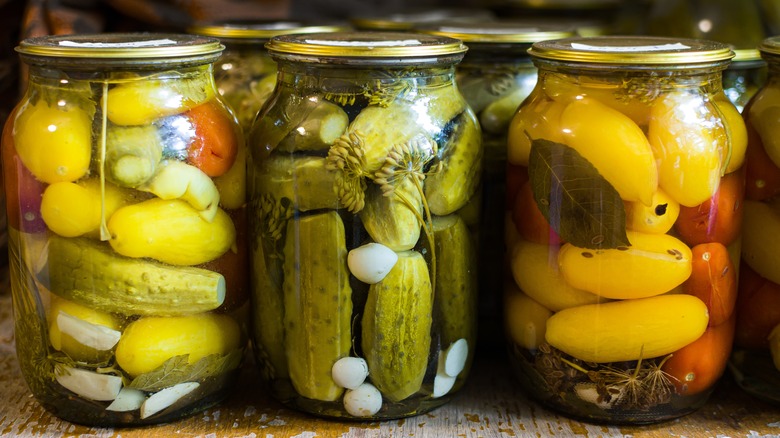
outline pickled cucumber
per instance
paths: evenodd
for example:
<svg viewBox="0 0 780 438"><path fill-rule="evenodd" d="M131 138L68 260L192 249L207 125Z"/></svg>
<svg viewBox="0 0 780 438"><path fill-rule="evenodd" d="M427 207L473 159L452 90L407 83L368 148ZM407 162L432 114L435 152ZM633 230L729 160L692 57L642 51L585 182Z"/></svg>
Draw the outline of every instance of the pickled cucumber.
<svg viewBox="0 0 780 438"><path fill-rule="evenodd" d="M368 297L362 320L362 349L368 363L371 381L381 392L384 398L394 402L402 401L420 390L427 366L431 339L430 332L432 321L433 294L427 265L422 255L415 251L406 251L398 254L399 258L396 264L382 281L370 286Z"/></svg>
<svg viewBox="0 0 780 438"><path fill-rule="evenodd" d="M335 211L302 217L288 224L284 249L284 324L286 339L285 345L290 377L295 390L303 397L325 401L335 401L342 395L343 389L336 384L331 375L332 366L339 359L349 355L351 347L351 322L352 306L347 257L345 230L341 219Z"/></svg>
<svg viewBox="0 0 780 438"><path fill-rule="evenodd" d="M379 186L373 185L366 191L366 202L364 207L360 212L360 218L368 233L375 242L380 243L396 251L401 251L413 248L417 242L420 235L423 206L422 201L422 195L412 179L404 179L389 196L385 196ZM413 209L398 197L401 196L412 204Z"/></svg>
<svg viewBox="0 0 780 438"><path fill-rule="evenodd" d="M302 211L306 211L325 208L332 209L339 207L339 199L334 188L336 183L336 172L325 168L326 162L325 158L311 156L301 157L295 157L284 154L276 154L268 157L260 163L254 173L255 177L256 193L269 193L278 199L286 198L293 202L293 208Z"/></svg>
<svg viewBox="0 0 780 438"><path fill-rule="evenodd" d="M40 279L54 294L97 310L128 315L180 315L208 311L218 308L224 301L226 289L224 276L216 272L192 267L174 267L137 259L126 258L115 254L104 244L87 238L63 238L53 234L49 239L48 254L48 281L44 278Z"/></svg>
<svg viewBox="0 0 780 438"><path fill-rule="evenodd" d="M288 376L288 368L284 345L283 304L283 294L281 286L270 270L276 268L276 263L268 266L263 243L259 242L252 255L253 267L251 272L253 316L252 320L256 354L258 362L270 378L284 378Z"/></svg>
<svg viewBox="0 0 780 438"><path fill-rule="evenodd" d="M336 141L346 130L349 123L349 118L345 111L336 104L323 100L321 100L294 129L287 134L277 146L275 150L289 152L326 149Z"/></svg>
<svg viewBox="0 0 780 438"><path fill-rule="evenodd" d="M482 169L482 162L483 150L479 125L471 111L463 111L454 121L454 130L439 149L443 167L426 178L424 191L431 213L438 215L446 215L454 212L465 205L475 192L479 182Z"/></svg>
<svg viewBox="0 0 780 438"><path fill-rule="evenodd" d="M156 127L150 125L125 127L115 126L108 130L106 136L106 176L108 180L120 186L135 188L149 180L156 172L163 155L164 148Z"/></svg>

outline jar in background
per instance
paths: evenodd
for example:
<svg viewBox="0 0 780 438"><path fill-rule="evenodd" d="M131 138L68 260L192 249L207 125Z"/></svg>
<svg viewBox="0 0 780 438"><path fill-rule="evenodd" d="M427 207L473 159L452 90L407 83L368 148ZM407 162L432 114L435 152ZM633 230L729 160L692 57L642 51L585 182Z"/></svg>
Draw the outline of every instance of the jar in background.
<svg viewBox="0 0 780 438"><path fill-rule="evenodd" d="M496 18L490 10L477 8L413 8L408 10L395 13L373 16L374 15L352 17L350 21L354 28L361 31L389 31L394 32L413 31L416 27L444 21L453 22L463 22L484 21Z"/></svg>
<svg viewBox="0 0 780 438"><path fill-rule="evenodd" d="M361 32L274 36L266 47L279 66L277 88L252 128L248 174L251 205L251 241L255 355L263 376L270 384L274 397L291 407L323 417L386 419L421 414L447 402L465 381L475 350L477 302L475 245L461 212L477 193L483 152L478 121L455 86L455 68L466 49L458 39L405 33Z"/></svg>
<svg viewBox="0 0 780 438"><path fill-rule="evenodd" d="M518 212L507 227L507 243L513 280L506 285L504 308L511 364L524 389L543 404L572 417L611 423L649 423L685 415L703 405L725 367L732 343L739 258L746 137L741 115L722 92L721 75L733 54L727 45L701 40L642 37L575 38L535 43L529 52L539 70L537 86L520 107L508 128L508 162L517 167L507 177L507 190Z"/></svg>
<svg viewBox="0 0 780 438"><path fill-rule="evenodd" d="M182 35L154 34L106 34L39 37L22 41L16 49L29 68L28 90L6 123L1 141L9 227L10 270L18 361L31 392L46 409L64 420L95 426L141 425L171 421L210 407L227 396L239 371L247 339L249 300L244 210L245 163L235 159L244 139L236 118L217 95L211 66L224 49L217 39Z"/></svg>
<svg viewBox="0 0 780 438"><path fill-rule="evenodd" d="M766 63L761 57L760 52L756 49L734 49L735 56L729 66L723 73L723 88L726 95L741 113L750 99L766 81L767 72Z"/></svg>
<svg viewBox="0 0 780 438"><path fill-rule="evenodd" d="M456 81L460 91L477 116L482 130L484 163L478 202L474 207L479 209L480 215L473 215L473 219L480 219L479 223L467 223L476 235L478 243L479 301L479 346L502 352L505 344L501 319L501 298L504 279L508 272L504 263L504 217L513 210L505 204L506 154L507 130L517 108L536 85L537 71L527 52L533 42L573 36L573 31L563 26L539 26L527 21L489 21L470 23L446 23L420 27L418 31L462 40L470 48L456 69Z"/></svg>
<svg viewBox="0 0 780 438"><path fill-rule="evenodd" d="M264 46L272 36L290 33L307 33L341 31L345 30L344 26L320 25L290 21L250 22L234 22L202 23L189 29L190 33L218 38L225 47L223 54L215 63L215 79L219 93L234 110L243 129L247 132L259 110L273 91L276 77L276 64L268 55Z"/></svg>
<svg viewBox="0 0 780 438"><path fill-rule="evenodd" d="M766 81L745 107L742 114L747 125L748 137L746 164L746 188L745 192L742 253L735 339L730 368L738 384L749 393L776 404L780 403L780 316L780 282L778 258L780 249L776 242L780 232L780 215L776 210L780 188L780 121L777 116L780 106L780 37L773 37L765 40L758 48L767 65L768 71Z"/></svg>
<svg viewBox="0 0 780 438"><path fill-rule="evenodd" d="M616 24L616 19L623 3L621 0L499 0L494 3L493 8L497 16L504 18L526 20L542 25L547 25L551 22L555 24L565 22L574 27L579 36L600 36L614 33L612 29Z"/></svg>

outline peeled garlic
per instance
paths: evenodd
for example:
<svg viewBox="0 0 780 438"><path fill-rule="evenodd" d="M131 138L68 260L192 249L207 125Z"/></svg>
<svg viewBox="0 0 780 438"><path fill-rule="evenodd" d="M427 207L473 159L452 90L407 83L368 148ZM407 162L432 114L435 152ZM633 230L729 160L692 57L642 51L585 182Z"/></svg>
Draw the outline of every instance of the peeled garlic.
<svg viewBox="0 0 780 438"><path fill-rule="evenodd" d="M350 251L348 255L348 266L352 274L361 281L368 284L375 284L382 280L393 267L398 259L398 255L391 249L384 245L377 243L368 243Z"/></svg>
<svg viewBox="0 0 780 438"><path fill-rule="evenodd" d="M457 378L445 375L441 373L437 373L434 379L433 390L432 398L437 398L447 394L453 387L455 383Z"/></svg>
<svg viewBox="0 0 780 438"><path fill-rule="evenodd" d="M105 326L88 322L71 315L61 310L57 316L57 325L62 333L69 335L78 342L83 345L99 351L111 350L118 342L122 333Z"/></svg>
<svg viewBox="0 0 780 438"><path fill-rule="evenodd" d="M381 409L382 403L382 396L378 389L369 383L364 383L353 390L349 390L345 393L343 401L346 411L351 415L358 417L368 417L374 415Z"/></svg>
<svg viewBox="0 0 780 438"><path fill-rule="evenodd" d="M148 397L143 403L140 408L140 418L143 419L155 414L160 411L167 408L200 386L199 382L184 382L161 390Z"/></svg>
<svg viewBox="0 0 780 438"><path fill-rule="evenodd" d="M122 387L122 378L114 375L97 373L64 365L57 365L55 368L55 377L58 383L69 390L87 399L101 401L107 401L114 400L118 395Z"/></svg>
<svg viewBox="0 0 780 438"><path fill-rule="evenodd" d="M105 410L111 411L122 412L138 410L146 399L145 393L139 390L127 387L123 387L112 403Z"/></svg>
<svg viewBox="0 0 780 438"><path fill-rule="evenodd" d="M440 356L439 371L448 376L453 377L457 377L464 368L465 366L468 355L468 344L465 338L460 338L449 346ZM443 356L444 360L441 360L441 356Z"/></svg>
<svg viewBox="0 0 780 438"><path fill-rule="evenodd" d="M334 363L331 373L332 377L336 384L343 388L352 389L358 388L365 380L369 373L367 362L363 358L351 357L343 357Z"/></svg>

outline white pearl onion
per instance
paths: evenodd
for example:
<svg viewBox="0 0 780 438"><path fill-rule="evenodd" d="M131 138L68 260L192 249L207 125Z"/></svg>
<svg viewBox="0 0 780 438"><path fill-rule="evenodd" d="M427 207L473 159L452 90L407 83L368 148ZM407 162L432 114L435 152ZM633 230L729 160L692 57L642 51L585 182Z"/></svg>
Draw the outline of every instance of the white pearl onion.
<svg viewBox="0 0 780 438"><path fill-rule="evenodd" d="M349 390L345 393L343 401L346 411L351 415L358 417L367 417L372 416L380 410L382 405L382 396L378 389L369 383L364 383L353 390Z"/></svg>
<svg viewBox="0 0 780 438"><path fill-rule="evenodd" d="M364 359L355 357L343 357L334 363L331 373L335 383L341 387L349 389L355 389L363 384L369 373L368 366Z"/></svg>
<svg viewBox="0 0 780 438"><path fill-rule="evenodd" d="M368 284L374 284L382 280L397 262L398 256L393 250L379 243L368 243L352 250L348 254L348 266L352 274L361 281Z"/></svg>

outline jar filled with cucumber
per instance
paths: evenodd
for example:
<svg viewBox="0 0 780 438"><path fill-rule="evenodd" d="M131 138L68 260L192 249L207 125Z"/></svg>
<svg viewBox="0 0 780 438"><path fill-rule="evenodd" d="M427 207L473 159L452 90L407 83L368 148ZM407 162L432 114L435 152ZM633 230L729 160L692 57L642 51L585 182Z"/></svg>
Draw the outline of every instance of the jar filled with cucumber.
<svg viewBox="0 0 780 438"><path fill-rule="evenodd" d="M50 412L71 422L99 426L141 425L171 421L205 409L227 396L238 372L248 338L249 295L245 205L246 162L238 153L245 143L235 115L222 102L215 88L212 66L224 47L215 38L162 34L99 34L42 37L23 40L16 50L30 71L27 91L5 124L2 139L2 157L9 226L10 270L17 354L23 375L34 397Z"/></svg>
<svg viewBox="0 0 780 438"><path fill-rule="evenodd" d="M742 247L742 264L740 272L735 339L730 369L740 387L755 396L775 404L780 404L780 274L780 246L776 243L780 232L780 214L777 210L780 191L780 121L775 115L775 111L780 111L780 38L772 37L763 41L759 48L762 58L767 62L768 72L766 82L750 100L742 113L747 127L746 179Z"/></svg>
<svg viewBox="0 0 780 438"><path fill-rule="evenodd" d="M193 26L189 29L190 33L217 38L226 47L222 55L214 64L214 74L218 92L234 110L242 127L245 131L249 129L259 110L273 91L276 78L276 64L270 57L264 47L272 36L290 33L303 33L326 32L345 30L344 26L307 23L296 21L227 21L223 22L201 23Z"/></svg>
<svg viewBox="0 0 780 438"><path fill-rule="evenodd" d="M456 81L460 91L477 116L481 126L484 155L483 173L477 203L471 207L479 211L467 224L478 239L478 263L480 296L479 305L480 345L496 351L503 349L500 302L504 276L508 273L504 263L504 223L507 210L505 205L506 153L507 131L511 120L519 106L535 87L538 73L527 52L533 42L574 36L574 32L565 24L538 25L528 21L487 21L470 23L447 22L418 28L421 32L461 39L470 48L456 69Z"/></svg>
<svg viewBox="0 0 780 438"><path fill-rule="evenodd" d="M744 169L747 135L742 116L722 91L722 72L734 55L727 45L708 41L655 37L579 37L535 43L529 52L539 70L537 86L516 112L509 129L507 190L512 213L505 232L512 278L504 287L504 315L511 364L524 389L543 404L574 418L618 424L650 423L680 417L701 407L726 368L734 334L744 189Z"/></svg>
<svg viewBox="0 0 780 438"><path fill-rule="evenodd" d="M445 403L465 382L475 350L477 292L474 242L463 211L478 193L483 151L478 120L456 88L454 68L466 49L459 40L422 34L349 32L342 33L276 36L266 46L280 68L275 91L252 128L249 143L250 250L252 262L253 336L256 361L274 396L288 406L319 416L358 419L389 419L421 414Z"/></svg>

